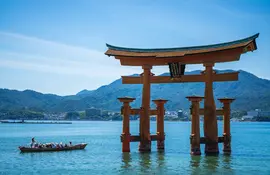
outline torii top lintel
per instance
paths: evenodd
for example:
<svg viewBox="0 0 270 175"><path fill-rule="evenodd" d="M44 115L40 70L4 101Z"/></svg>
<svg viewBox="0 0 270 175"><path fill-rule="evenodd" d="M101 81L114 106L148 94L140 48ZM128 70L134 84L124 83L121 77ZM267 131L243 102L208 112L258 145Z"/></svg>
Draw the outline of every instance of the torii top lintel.
<svg viewBox="0 0 270 175"><path fill-rule="evenodd" d="M230 42L223 43L210 45L189 47L167 48L149 49L127 48L114 46L107 44L108 49L105 54L109 56L113 56L117 59L119 59L122 65L130 66L155 65L166 65L169 63L179 62L183 64L200 64L210 62L214 63L219 62L223 62L236 61L240 59L240 55L249 51L257 50L256 42L256 38L260 35L258 33L254 35L243 39Z"/></svg>

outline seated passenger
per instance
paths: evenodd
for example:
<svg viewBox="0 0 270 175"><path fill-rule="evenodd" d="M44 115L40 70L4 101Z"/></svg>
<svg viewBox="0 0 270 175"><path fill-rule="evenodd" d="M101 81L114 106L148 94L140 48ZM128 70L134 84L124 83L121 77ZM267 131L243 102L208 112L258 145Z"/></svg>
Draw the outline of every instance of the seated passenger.
<svg viewBox="0 0 270 175"><path fill-rule="evenodd" d="M31 145L30 143L31 148L34 148L36 143L34 136L31 141Z"/></svg>

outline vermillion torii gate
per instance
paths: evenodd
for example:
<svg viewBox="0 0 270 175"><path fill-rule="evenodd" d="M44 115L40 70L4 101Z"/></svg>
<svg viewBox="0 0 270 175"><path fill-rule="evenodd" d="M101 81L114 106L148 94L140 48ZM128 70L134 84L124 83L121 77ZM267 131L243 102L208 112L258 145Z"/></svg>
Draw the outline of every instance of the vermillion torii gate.
<svg viewBox="0 0 270 175"><path fill-rule="evenodd" d="M150 87L151 83L174 83L197 82L205 82L205 93L204 97L193 96L187 97L191 102L192 127L190 140L191 142L191 154L197 155L201 154L200 149L200 144L205 144L205 153L219 153L218 143L223 141L224 145L223 152L231 152L230 142L231 138L230 131L230 104L234 99L225 98L219 99L223 104L223 109L216 109L213 92L213 82L228 81L238 81L238 72L217 74L213 69L215 63L235 61L239 60L241 54L258 49L257 48L255 39L260 35L257 34L250 37L236 41L212 45L176 48L154 49L142 49L118 47L107 44L108 49L105 54L109 56L113 56L120 61L121 65L126 66L142 66L143 72L140 77L122 76L122 80L123 84L143 84L142 101L142 105L140 109L132 109L129 104L136 98L124 97L119 99L123 104L122 110L123 118L123 132L121 138L122 144L122 152L130 152L129 144L133 141L140 141L139 151L151 151L151 141L158 140L158 149L164 149L164 105L167 101L162 99L156 100L152 100L157 104L157 109L150 109ZM131 136L129 130L129 115L135 115L140 114L140 136ZM199 75L183 75L186 64L204 64L205 70ZM151 72L152 66L163 66L169 64L171 76L154 76ZM224 130L223 137L218 137L218 132L216 115L224 115ZM150 135L150 115L157 115L157 135ZM200 137L199 115L204 115L204 137ZM199 109L199 102L204 98L204 109Z"/></svg>

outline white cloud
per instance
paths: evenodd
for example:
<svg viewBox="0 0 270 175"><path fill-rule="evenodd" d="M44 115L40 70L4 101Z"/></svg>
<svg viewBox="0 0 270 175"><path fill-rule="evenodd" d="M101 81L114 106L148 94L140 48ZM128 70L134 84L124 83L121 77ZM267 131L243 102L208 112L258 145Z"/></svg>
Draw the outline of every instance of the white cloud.
<svg viewBox="0 0 270 175"><path fill-rule="evenodd" d="M105 55L104 52L77 46L69 45L24 35L14 33L2 32L0 30L0 74L1 88L21 89L32 89L40 92L62 94L60 95L74 94L83 89L95 89L103 85L108 84L117 79L122 75L128 75L142 72L141 68L135 67L124 67L120 65L119 61ZM22 78L27 78L22 74L16 76L14 73L25 71L28 79L34 81L20 81Z"/></svg>
<svg viewBox="0 0 270 175"><path fill-rule="evenodd" d="M136 73L142 73L142 67L133 67L121 66L119 60L115 60L114 57L109 57L103 54L104 52L77 46L70 45L19 34L3 32L0 31L0 67L11 69L24 70L33 72L30 78L41 82L34 82L37 84L32 84L29 86L26 84L20 84L12 82L12 84L5 79L4 76L8 77L10 72L4 72L0 68L0 74L4 80L2 81L5 87L14 88L16 89L20 87L19 89L28 88L40 91L61 94L73 94L83 89L94 89L102 85L108 84L124 75L130 75ZM168 66L157 66L159 67L154 67L152 71L157 75L169 71ZM54 84L54 87L42 85L42 82L37 76L38 75L46 76L50 79L48 84ZM58 82L57 77L51 76L56 74L63 77L63 82ZM70 84L69 77L76 78L76 84ZM187 68L189 70L197 69L193 66L192 66ZM88 80L91 81L86 87L85 81ZM43 74L34 74L37 72L45 73ZM18 82L15 75L15 82Z"/></svg>
<svg viewBox="0 0 270 175"><path fill-rule="evenodd" d="M19 34L3 32L0 31L0 44L2 45L9 46L11 49L0 50L0 66L5 67L45 72L55 73L67 75L79 75L89 77L101 78L106 77L106 78L111 77L112 81L113 80L121 75L130 74L140 71L140 69L136 68L124 67L120 66L119 61L114 59L113 57L108 57L102 52L94 50L76 46L69 45L51 41L46 40L34 37L31 37Z"/></svg>

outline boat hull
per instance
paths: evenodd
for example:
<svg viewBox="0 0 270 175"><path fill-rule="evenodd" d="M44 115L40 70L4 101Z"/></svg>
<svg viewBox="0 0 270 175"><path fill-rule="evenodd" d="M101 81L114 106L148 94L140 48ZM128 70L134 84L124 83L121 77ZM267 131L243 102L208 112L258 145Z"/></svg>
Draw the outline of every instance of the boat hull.
<svg viewBox="0 0 270 175"><path fill-rule="evenodd" d="M83 149L88 145L86 144L78 144L76 145L67 147L59 148L35 148L23 147L19 147L20 151L23 152L47 152L60 151L64 151L79 150Z"/></svg>

